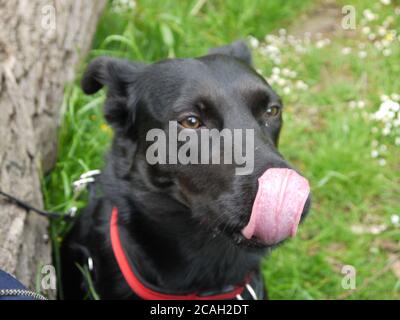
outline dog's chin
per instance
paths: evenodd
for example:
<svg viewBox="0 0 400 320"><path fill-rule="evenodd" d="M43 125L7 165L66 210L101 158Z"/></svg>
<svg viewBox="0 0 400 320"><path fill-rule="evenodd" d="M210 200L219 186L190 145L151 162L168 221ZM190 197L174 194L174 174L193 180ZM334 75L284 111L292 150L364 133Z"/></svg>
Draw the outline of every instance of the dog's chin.
<svg viewBox="0 0 400 320"><path fill-rule="evenodd" d="M235 228L230 225L226 224L221 224L218 228L214 229L214 234L220 234L224 237L231 241L233 245L239 247L237 248L252 250L267 250L273 246L267 245L257 238L255 237L248 239L243 235L241 231L243 228Z"/></svg>
<svg viewBox="0 0 400 320"><path fill-rule="evenodd" d="M255 237L253 237L250 239L245 238L242 234L241 232L236 232L228 236L232 239L232 240L235 245L241 248L248 249L254 249L265 250L271 247L271 246L264 244L262 241Z"/></svg>

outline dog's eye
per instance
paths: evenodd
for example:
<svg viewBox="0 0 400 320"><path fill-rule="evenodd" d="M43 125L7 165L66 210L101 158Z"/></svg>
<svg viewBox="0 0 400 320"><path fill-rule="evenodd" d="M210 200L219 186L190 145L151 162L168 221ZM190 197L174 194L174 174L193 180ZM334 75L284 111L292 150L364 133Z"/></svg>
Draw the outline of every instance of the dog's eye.
<svg viewBox="0 0 400 320"><path fill-rule="evenodd" d="M265 113L267 117L274 117L278 115L279 115L280 111L281 110L279 106L270 106L265 110L267 111Z"/></svg>
<svg viewBox="0 0 400 320"><path fill-rule="evenodd" d="M185 128L192 129L196 129L200 127L201 126L201 122L200 119L195 116L189 116L184 119L180 121L180 124Z"/></svg>

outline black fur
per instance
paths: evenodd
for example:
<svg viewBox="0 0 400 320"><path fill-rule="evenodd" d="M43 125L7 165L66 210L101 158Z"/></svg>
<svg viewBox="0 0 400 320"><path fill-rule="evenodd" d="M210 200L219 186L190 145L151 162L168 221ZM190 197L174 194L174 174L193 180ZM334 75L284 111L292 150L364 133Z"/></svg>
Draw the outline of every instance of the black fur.
<svg viewBox="0 0 400 320"><path fill-rule="evenodd" d="M101 57L91 62L82 80L82 87L85 93L93 94L105 86L107 90L107 97L104 109L105 117L115 131L114 141L108 156L106 166L92 191L89 204L64 242L62 250L63 266L62 274L66 298L80 298L84 296L82 275L74 263L85 264L89 253L94 262L94 285L102 299L137 298L125 282L119 270L112 252L109 237L109 223L113 205L119 208L119 224L124 248L143 278L148 282L166 290L189 292L213 289L241 282L250 271L259 272L260 262L267 249L248 242L237 244L237 238L241 229L247 224L257 190L257 179L267 169L273 167L290 167L277 150L278 138L282 123L281 115L269 120L269 127L264 126L266 107L272 105L282 108L281 100L264 79L251 68L251 53L243 42L237 42L231 45L211 50L209 55L192 59L171 59L148 65L111 58ZM158 128L168 131L168 120L179 120L180 114L189 112L198 114L208 128L253 128L255 133L255 153L254 174L237 176L232 165L149 165L146 161L145 154L148 144L144 139L149 129Z"/></svg>

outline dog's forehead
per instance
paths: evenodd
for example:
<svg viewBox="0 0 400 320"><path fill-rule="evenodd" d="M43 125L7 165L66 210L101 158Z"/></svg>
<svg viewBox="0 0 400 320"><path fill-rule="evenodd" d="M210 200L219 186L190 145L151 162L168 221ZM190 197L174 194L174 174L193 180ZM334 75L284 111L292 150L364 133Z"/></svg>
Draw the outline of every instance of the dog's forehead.
<svg viewBox="0 0 400 320"><path fill-rule="evenodd" d="M172 86L176 88L178 86L184 87L188 84L197 84L199 89L203 86L207 87L214 86L220 88L227 88L239 85L243 85L245 83L249 84L266 85L264 79L260 76L249 66L237 59L225 55L215 54L204 56L199 58L181 59L171 59L162 61L152 65L148 69L146 77L150 78L153 86L168 87Z"/></svg>
<svg viewBox="0 0 400 320"><path fill-rule="evenodd" d="M179 110L184 109L197 103L206 101L212 104L221 107L229 100L240 101L247 101L254 92L263 92L268 95L275 96L274 92L264 79L249 66L237 59L227 56L217 54L191 59L174 59L162 61L149 66L144 74L141 82L146 88L147 99L151 102L149 108L161 114L166 114Z"/></svg>

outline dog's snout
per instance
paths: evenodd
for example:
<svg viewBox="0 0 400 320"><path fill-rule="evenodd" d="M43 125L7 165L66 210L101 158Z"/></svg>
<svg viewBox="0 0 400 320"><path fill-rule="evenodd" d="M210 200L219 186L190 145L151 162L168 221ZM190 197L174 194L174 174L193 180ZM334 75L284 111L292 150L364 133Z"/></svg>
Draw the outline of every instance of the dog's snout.
<svg viewBox="0 0 400 320"><path fill-rule="evenodd" d="M283 157L274 146L264 144L264 145L255 148L254 159L256 171L256 176L261 176L266 170L274 168L293 169L287 161Z"/></svg>

